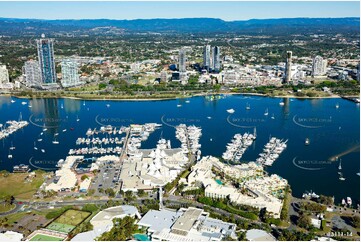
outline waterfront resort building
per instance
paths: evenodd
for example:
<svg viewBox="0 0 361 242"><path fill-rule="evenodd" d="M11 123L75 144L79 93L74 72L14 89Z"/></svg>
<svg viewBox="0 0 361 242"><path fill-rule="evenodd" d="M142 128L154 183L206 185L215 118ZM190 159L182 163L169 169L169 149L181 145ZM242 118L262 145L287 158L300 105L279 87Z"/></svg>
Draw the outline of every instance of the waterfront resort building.
<svg viewBox="0 0 361 242"><path fill-rule="evenodd" d="M73 168L76 162L77 162L84 159L84 156L68 156L65 160L60 169L55 172L55 177L53 181L45 186L45 190L48 191L50 190L59 192L62 191L70 191L70 190L75 188L78 180L75 172ZM84 191L85 187L86 186L82 185L81 186ZM86 183L89 181L82 181Z"/></svg>
<svg viewBox="0 0 361 242"><path fill-rule="evenodd" d="M138 223L138 226L147 229L147 233L152 241L220 241L226 237L237 238L235 233L236 229L236 225L232 223L228 223L217 219L210 218L209 213L197 208L190 207L188 208L182 208L177 211L172 211L164 209L159 211L153 210L148 211Z"/></svg>
<svg viewBox="0 0 361 242"><path fill-rule="evenodd" d="M61 83L63 87L71 87L78 86L84 84L84 82L79 81L78 65L77 61L72 59L65 59L61 62L61 66L62 78Z"/></svg>
<svg viewBox="0 0 361 242"><path fill-rule="evenodd" d="M57 78L56 77L56 70L55 66L54 53L53 44L54 40L52 39L45 38L45 37L44 33L41 38L37 40L37 47L39 64L40 68L42 85L45 86L52 86L56 85Z"/></svg>
<svg viewBox="0 0 361 242"><path fill-rule="evenodd" d="M205 196L216 199L223 199L228 198L233 203L246 205L258 208L259 209L266 208L269 213L275 218L279 218L283 203L280 192L284 190L287 185L287 181L277 175L265 176L263 174L263 167L253 162L245 164L234 166L227 165L221 162L215 157L208 156L202 158L197 164L192 167L192 171L186 179L180 179L180 183L184 183L186 186L183 191L196 189L202 186L205 188ZM230 182L226 182L216 178L218 177L213 171L216 170L238 181L240 186L243 189L236 189Z"/></svg>

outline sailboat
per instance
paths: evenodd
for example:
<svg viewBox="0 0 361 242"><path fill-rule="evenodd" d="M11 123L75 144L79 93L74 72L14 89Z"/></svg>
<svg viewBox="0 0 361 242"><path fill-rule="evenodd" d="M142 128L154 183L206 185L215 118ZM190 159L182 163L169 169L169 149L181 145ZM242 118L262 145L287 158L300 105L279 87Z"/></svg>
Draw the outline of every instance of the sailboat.
<svg viewBox="0 0 361 242"><path fill-rule="evenodd" d="M339 108L339 104L337 103L336 102L335 108L338 109Z"/></svg>
<svg viewBox="0 0 361 242"><path fill-rule="evenodd" d="M11 142L11 145L10 150L15 150L16 147L13 146L13 142Z"/></svg>
<svg viewBox="0 0 361 242"><path fill-rule="evenodd" d="M45 124L44 122L43 129L44 132L47 131L47 127L46 129Z"/></svg>
<svg viewBox="0 0 361 242"><path fill-rule="evenodd" d="M77 118L76 121L79 122L80 120L77 114Z"/></svg>
<svg viewBox="0 0 361 242"><path fill-rule="evenodd" d="M341 162L341 158L339 164L338 169L341 170L342 170Z"/></svg>
<svg viewBox="0 0 361 242"><path fill-rule="evenodd" d="M38 148L36 146L36 142L34 142L34 150L38 150Z"/></svg>
<svg viewBox="0 0 361 242"><path fill-rule="evenodd" d="M251 108L249 104L250 103L247 103L246 108L246 110L250 110Z"/></svg>
<svg viewBox="0 0 361 242"><path fill-rule="evenodd" d="M12 159L13 157L11 153L11 150L9 148L9 152L8 159Z"/></svg>
<svg viewBox="0 0 361 242"><path fill-rule="evenodd" d="M340 171L339 175L340 174L339 180L343 181L347 179L346 178L345 179Z"/></svg>
<svg viewBox="0 0 361 242"><path fill-rule="evenodd" d="M85 101L83 101L83 106L85 106Z"/></svg>
<svg viewBox="0 0 361 242"><path fill-rule="evenodd" d="M56 140L56 135L54 135L54 140L51 142L54 144L59 144L59 141Z"/></svg>
<svg viewBox="0 0 361 242"><path fill-rule="evenodd" d="M64 107L62 103L61 105L61 109L65 108Z"/></svg>
<svg viewBox="0 0 361 242"><path fill-rule="evenodd" d="M274 115L273 113L271 119L275 119Z"/></svg>
<svg viewBox="0 0 361 242"><path fill-rule="evenodd" d="M268 107L265 111L264 115L267 116L268 116L269 112L268 114Z"/></svg>
<svg viewBox="0 0 361 242"><path fill-rule="evenodd" d="M15 103L16 101L12 99L11 102L11 103Z"/></svg>

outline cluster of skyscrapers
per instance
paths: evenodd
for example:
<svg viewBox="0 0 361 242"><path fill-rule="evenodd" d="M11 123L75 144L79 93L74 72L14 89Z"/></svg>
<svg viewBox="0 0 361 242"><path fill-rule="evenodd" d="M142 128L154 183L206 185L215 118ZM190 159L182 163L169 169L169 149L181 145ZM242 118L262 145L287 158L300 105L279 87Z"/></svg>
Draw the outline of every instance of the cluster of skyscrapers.
<svg viewBox="0 0 361 242"><path fill-rule="evenodd" d="M47 38L43 35L37 41L38 61L32 60L27 61L24 66L23 71L26 86L30 87L43 88L51 88L58 87L57 81L57 77L55 65L54 50L54 40ZM78 69L78 65L76 61L70 59L62 60L61 66L62 72L62 78L61 83L63 87L67 87L76 86L82 84L79 80Z"/></svg>
<svg viewBox="0 0 361 242"><path fill-rule="evenodd" d="M219 72L221 67L220 51L220 47L216 46L213 47L213 48L209 45L205 45L203 51L203 69L205 69L208 71L213 70L211 71Z"/></svg>

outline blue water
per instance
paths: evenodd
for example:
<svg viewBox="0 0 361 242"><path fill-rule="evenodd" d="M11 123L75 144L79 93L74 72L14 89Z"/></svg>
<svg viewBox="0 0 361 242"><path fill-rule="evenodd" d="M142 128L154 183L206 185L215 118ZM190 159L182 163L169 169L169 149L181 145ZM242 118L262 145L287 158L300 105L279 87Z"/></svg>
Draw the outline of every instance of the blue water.
<svg viewBox="0 0 361 242"><path fill-rule="evenodd" d="M150 238L145 234L134 234L133 237L138 241L150 241Z"/></svg>
<svg viewBox="0 0 361 242"><path fill-rule="evenodd" d="M360 153L359 149L360 135L360 107L351 101L340 99L287 99L250 96L234 95L211 101L205 97L160 101L86 101L67 99L22 99L12 98L17 102L11 103L11 97L0 97L0 123L4 124L8 120L18 120L21 111L24 120L31 120L31 124L25 128L0 141L0 169L12 170L13 165L28 164L30 158L38 167L53 168L59 159L64 159L71 148L80 148L74 144L78 137L84 137L87 129L109 124L117 126L127 125L131 123L162 122L161 118L170 125L176 125L180 123L191 124L202 127L201 150L203 155L211 155L220 157L225 150L226 145L236 133L253 132L253 126L257 127L257 138L244 154L242 161L246 162L256 159L271 135L288 141L288 147L267 171L278 174L288 180L295 196L301 196L305 189L316 193L335 196L336 202L347 196L351 196L355 203L359 200L360 190L360 178L356 173L360 172ZM163 127L151 134L148 140L142 143L142 148L152 148L160 137L170 139L173 147L179 147L180 143L175 137L175 129L164 124ZM338 162L330 162L329 158L342 154L342 171L345 181L339 181ZM43 136L43 142L36 142L37 150L32 149L42 130L44 124L49 127ZM13 159L8 160L9 148L12 142L16 149L12 151ZM59 145L52 144L53 136L58 132ZM304 146L305 138L310 138L310 146ZM23 101L30 102L31 108L20 103ZM231 115L225 111L232 108L236 111ZM248 103L252 110L244 109ZM278 105L282 100L286 104L283 106ZM269 116L263 115L268 108ZM40 149L45 149L47 153L41 153ZM63 134L62 129L68 129ZM340 106L337 110L336 103Z"/></svg>

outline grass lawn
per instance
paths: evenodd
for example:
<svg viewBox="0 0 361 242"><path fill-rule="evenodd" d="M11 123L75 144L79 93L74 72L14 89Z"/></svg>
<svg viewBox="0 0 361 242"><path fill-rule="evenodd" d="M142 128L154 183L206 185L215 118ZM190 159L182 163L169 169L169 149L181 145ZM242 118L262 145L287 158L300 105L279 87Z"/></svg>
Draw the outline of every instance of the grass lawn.
<svg viewBox="0 0 361 242"><path fill-rule="evenodd" d="M30 241L63 241L63 239L58 237L51 236L42 234L37 234L31 238Z"/></svg>
<svg viewBox="0 0 361 242"><path fill-rule="evenodd" d="M11 210L15 208L16 205L14 204L11 205L3 203L4 204L0 204L0 213L6 212Z"/></svg>
<svg viewBox="0 0 361 242"><path fill-rule="evenodd" d="M58 222L52 222L51 224L46 227L46 229L47 229L60 232L69 233L76 227L68 224L56 223Z"/></svg>
<svg viewBox="0 0 361 242"><path fill-rule="evenodd" d="M72 210L68 210L59 217L53 222L55 222L63 224L67 224L69 225L76 226L79 224L88 217L91 213L84 211L74 210L70 209Z"/></svg>
<svg viewBox="0 0 361 242"><path fill-rule="evenodd" d="M44 176L44 172L36 172L36 177L32 178L32 182L26 182L25 179L28 174L26 173L11 173L7 176L6 177L2 176L0 176L0 199L2 199L8 195L12 195L13 196L17 199L21 199L26 200L31 199L33 195L38 189L44 181L43 174Z"/></svg>

